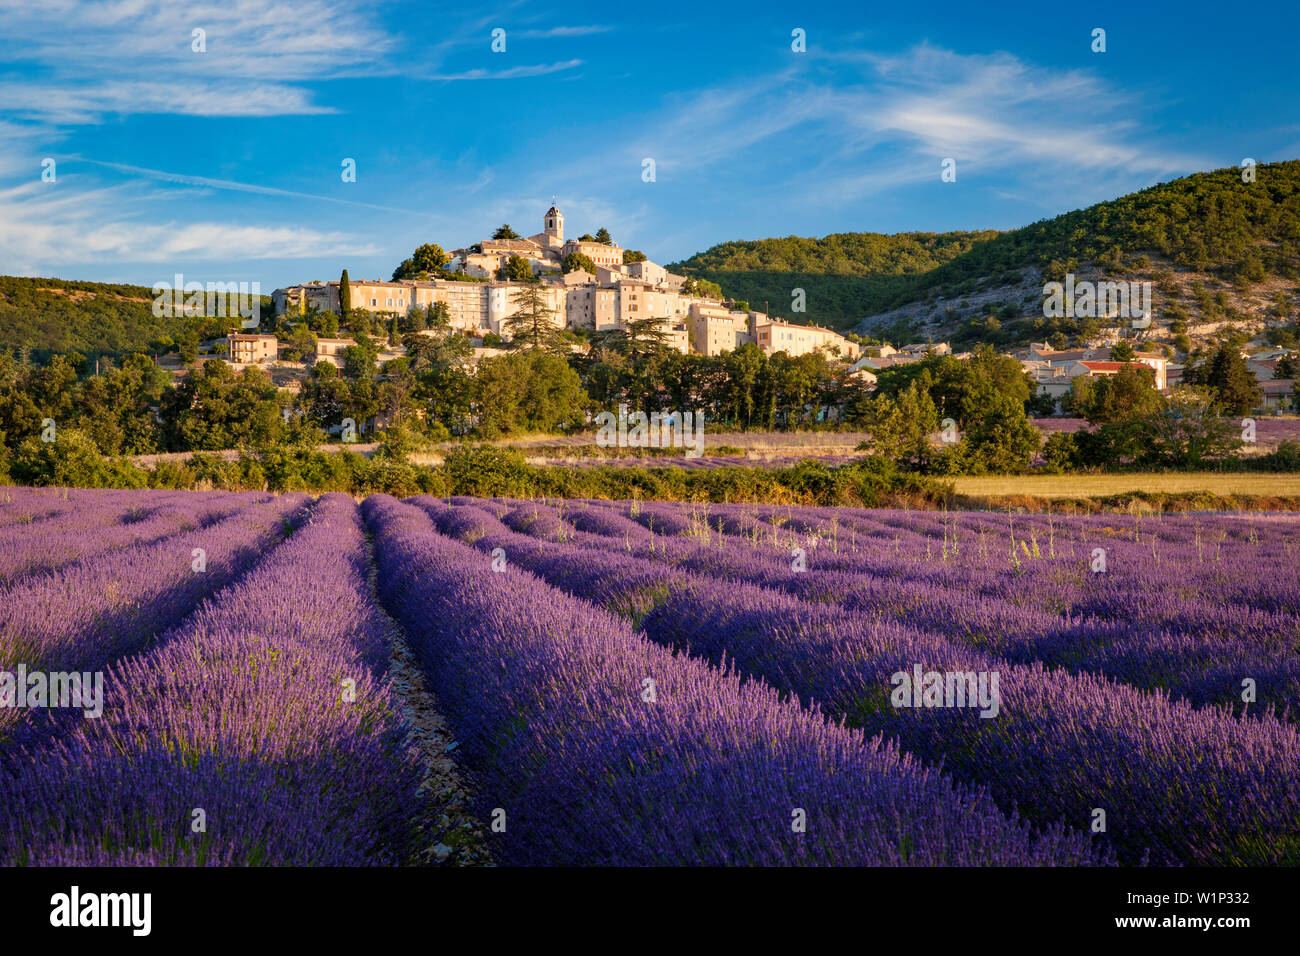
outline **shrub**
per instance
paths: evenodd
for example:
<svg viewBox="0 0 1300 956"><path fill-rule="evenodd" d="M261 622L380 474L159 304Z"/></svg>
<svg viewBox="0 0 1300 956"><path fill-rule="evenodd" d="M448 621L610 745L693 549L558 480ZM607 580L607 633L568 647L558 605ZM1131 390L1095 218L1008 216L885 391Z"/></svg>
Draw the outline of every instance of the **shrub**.
<svg viewBox="0 0 1300 956"><path fill-rule="evenodd" d="M10 470L14 480L30 485L95 488L142 488L148 486L148 475L129 461L103 457L93 439L77 428L58 429L55 441L46 442L36 435L23 441L14 455Z"/></svg>

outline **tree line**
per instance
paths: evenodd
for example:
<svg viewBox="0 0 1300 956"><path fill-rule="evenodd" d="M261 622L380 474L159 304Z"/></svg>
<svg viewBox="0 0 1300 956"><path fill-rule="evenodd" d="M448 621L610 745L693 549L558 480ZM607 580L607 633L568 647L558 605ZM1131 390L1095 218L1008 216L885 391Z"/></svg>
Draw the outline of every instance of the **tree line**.
<svg viewBox="0 0 1300 956"><path fill-rule="evenodd" d="M1078 379L1066 405L1095 426L1086 433L1052 436L1044 448L1029 416L1048 411L1017 360L980 345L968 359L931 355L919 362L881 370L874 390L844 362L826 353L768 355L751 343L714 357L672 349L659 320L644 318L604 332L559 328L540 286L528 283L515 290L517 311L506 321L510 344L477 358L472 339L452 328L445 304L390 317L353 309L342 316L313 312L273 321L289 355L314 351L314 336L347 332L353 340L334 363L318 360L295 390L277 387L267 372L255 367L238 369L218 359L195 363L178 378L139 353L95 366L79 355L55 356L43 365L0 350L0 448L7 461L47 454L47 424L64 436L71 430L103 456L312 446L331 437L386 438L394 449L450 439L493 439L531 433L576 434L591 429L594 413L625 406L648 413L692 411L715 430L838 428L865 430L872 438L864 450L909 474L1022 473L1042 455L1050 468L1197 467L1226 459L1239 445L1225 416L1243 416L1259 403L1255 379L1236 350L1224 347L1187 371L1188 385L1169 397L1155 392L1148 368L1131 364L1111 378ZM380 361L384 347L400 345L405 354Z"/></svg>

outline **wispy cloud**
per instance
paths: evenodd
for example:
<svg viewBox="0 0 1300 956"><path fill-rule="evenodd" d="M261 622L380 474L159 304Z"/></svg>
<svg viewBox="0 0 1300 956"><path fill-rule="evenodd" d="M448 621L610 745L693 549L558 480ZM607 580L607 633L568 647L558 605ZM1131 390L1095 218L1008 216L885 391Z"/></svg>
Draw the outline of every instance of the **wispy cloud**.
<svg viewBox="0 0 1300 956"><path fill-rule="evenodd" d="M563 26L519 31L516 35L528 39L540 39L578 37L609 32L615 28L611 26L593 25L578 25L576 26Z"/></svg>
<svg viewBox="0 0 1300 956"><path fill-rule="evenodd" d="M165 0L45 0L0 0L0 15L6 25L7 41L0 41L5 60L40 63L66 75L102 75L151 74L161 79L179 70L213 78L253 78L289 81L350 74L382 61L399 46L397 39L375 26L374 4L352 0L226 0L222 2L178 3ZM194 51L194 31L202 30L206 52Z"/></svg>
<svg viewBox="0 0 1300 956"><path fill-rule="evenodd" d="M25 67L0 81L0 108L20 117L58 124L94 123L107 115L162 114L213 116L268 116L325 113L331 109L315 103L313 90L302 83L390 69L389 58L399 42L374 26L367 4L334 0L228 0L222 3L172 3L165 0L40 0L0 0L0 61Z"/></svg>
<svg viewBox="0 0 1300 956"><path fill-rule="evenodd" d="M1142 182L1213 165L1209 157L1162 149L1142 122L1151 105L1086 72L1035 67L1008 54L966 55L922 45L900 55L824 55L814 69L789 70L665 100L657 111L637 116L637 131L624 145L590 150L581 161L589 175L654 157L660 176L689 177L700 189L715 176L733 178L758 170L766 189L796 203L840 204L911 183L937 180L941 158L956 158L962 182L973 176L1055 179L1059 182Z"/></svg>
<svg viewBox="0 0 1300 956"><path fill-rule="evenodd" d="M247 183L58 155L56 145L74 129L124 117L161 114L228 118L329 114L335 108L317 101L316 81L370 73L398 47L396 41L374 25L368 4L338 0L240 0L182 4L156 0L41 0L0 0L0 61L9 69L0 79L0 175L11 179L9 188L0 187L0 259L10 271L48 271L62 266L121 261L156 262L310 258L331 253L373 255L375 246L338 231L229 218L216 211L176 218L178 191L157 184L190 187L188 199L203 189L357 206L409 216L410 210ZM39 158L50 154L59 160L57 183L40 182ZM106 185L86 173L86 164L133 177Z"/></svg>
<svg viewBox="0 0 1300 956"><path fill-rule="evenodd" d="M51 142L48 131L29 124L9 122L0 119L0 176L28 175L34 177L38 175L36 150L42 148L42 144Z"/></svg>
<svg viewBox="0 0 1300 956"><path fill-rule="evenodd" d="M848 106L869 105L866 121L873 132L903 135L928 152L962 157L977 162L1006 163L1021 159L1059 163L1072 167L1108 168L1136 173L1165 172L1181 169L1204 159L1157 148L1138 122L1150 107L1133 94L1119 91L1088 71L1034 67L1007 53L971 56L921 45L903 56L870 58L882 86L870 96L850 98ZM839 113L845 123L864 114L852 108Z"/></svg>
<svg viewBox="0 0 1300 956"><path fill-rule="evenodd" d="M99 84L65 84L49 82L0 82L0 108L17 118L59 126L97 124L110 115L168 114L213 117L256 117L325 114L334 110L313 103L311 92L297 87L274 83L230 83L213 86L203 82L181 80L166 82L108 80Z"/></svg>
<svg viewBox="0 0 1300 956"><path fill-rule="evenodd" d="M0 259L9 271L27 274L47 273L67 265L120 262L172 264L179 260L200 261L314 258L323 255L373 255L375 245L338 232L299 227L225 221L147 221L125 215L124 210L141 208L139 186L128 185L76 191L64 188L64 175L58 184L33 182L0 191Z"/></svg>
<svg viewBox="0 0 1300 956"><path fill-rule="evenodd" d="M580 58L547 64L524 65L498 70L492 70L480 68L456 73L430 74L426 78L432 80L445 80L449 81L499 79L514 79L540 76L575 69L583 63Z"/></svg>

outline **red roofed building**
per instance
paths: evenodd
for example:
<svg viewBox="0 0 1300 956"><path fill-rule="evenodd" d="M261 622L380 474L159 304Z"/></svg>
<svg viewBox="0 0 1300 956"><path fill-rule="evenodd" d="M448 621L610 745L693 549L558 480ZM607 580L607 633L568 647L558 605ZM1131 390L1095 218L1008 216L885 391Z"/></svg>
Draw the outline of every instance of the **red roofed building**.
<svg viewBox="0 0 1300 956"><path fill-rule="evenodd" d="M1154 375L1154 385L1157 390L1163 390L1166 386L1166 367L1163 361L1154 364L1140 361L1128 363L1113 361L1085 361L1078 363L1087 369L1087 373L1090 377L1109 376L1114 375L1127 364L1140 366L1153 369Z"/></svg>

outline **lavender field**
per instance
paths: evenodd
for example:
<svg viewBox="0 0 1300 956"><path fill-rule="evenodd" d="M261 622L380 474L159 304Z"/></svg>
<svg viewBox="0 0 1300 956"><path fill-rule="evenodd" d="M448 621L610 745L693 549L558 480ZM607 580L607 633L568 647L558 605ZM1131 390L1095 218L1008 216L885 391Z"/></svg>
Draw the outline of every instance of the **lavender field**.
<svg viewBox="0 0 1300 956"><path fill-rule="evenodd" d="M1291 865L1300 860L1300 514L1075 517L729 505L370 497L0 488L0 860L6 865L1062 865L1066 866Z"/></svg>

